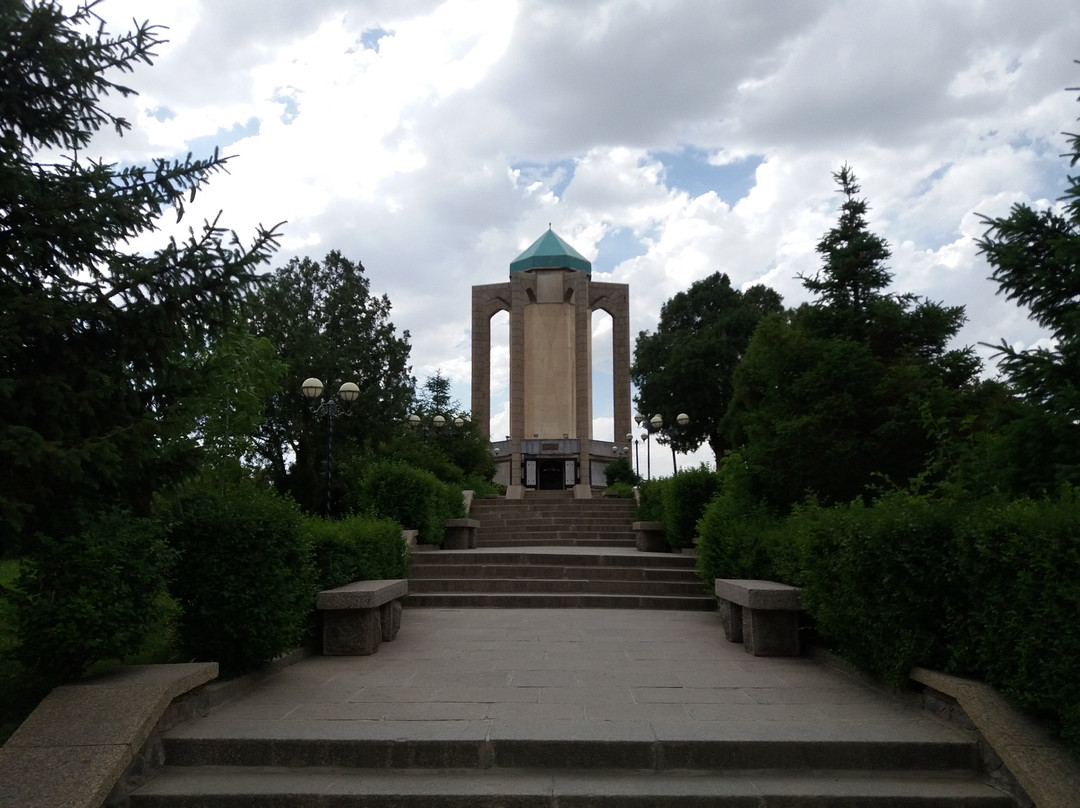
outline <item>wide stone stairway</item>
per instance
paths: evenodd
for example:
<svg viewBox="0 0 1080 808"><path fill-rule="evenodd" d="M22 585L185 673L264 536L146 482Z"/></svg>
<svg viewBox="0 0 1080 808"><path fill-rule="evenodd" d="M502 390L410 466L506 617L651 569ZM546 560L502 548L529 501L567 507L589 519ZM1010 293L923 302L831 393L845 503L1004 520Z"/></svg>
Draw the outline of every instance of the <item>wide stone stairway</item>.
<svg viewBox="0 0 1080 808"><path fill-rule="evenodd" d="M563 546L625 548L633 548L635 543L632 527L637 508L636 501L632 499L612 498L574 499L571 492L535 492L521 499L486 498L473 501L470 516L481 523L477 533L477 547Z"/></svg>
<svg viewBox="0 0 1080 808"><path fill-rule="evenodd" d="M581 509L573 500L541 497L512 504L484 501L473 505L483 545L471 551L417 551L400 633L370 657L308 657L253 685L204 717L182 723L163 735L164 769L131 795L131 808L297 806L580 808L587 806L731 806L917 808L1006 808L1014 803L980 774L977 738L910 704L811 658L754 657L724 638L719 619L689 556L635 551L630 526L634 514L624 503L598 500Z"/></svg>
<svg viewBox="0 0 1080 808"><path fill-rule="evenodd" d="M715 600L697 574L693 557L674 553L638 553L634 548L633 524L636 505L632 499L607 499L575 500L567 495L544 493L517 500L487 499L474 502L470 515L479 522L476 550L422 551L415 553L410 578L409 606L455 608L499 607L564 608L610 608L714 610Z"/></svg>

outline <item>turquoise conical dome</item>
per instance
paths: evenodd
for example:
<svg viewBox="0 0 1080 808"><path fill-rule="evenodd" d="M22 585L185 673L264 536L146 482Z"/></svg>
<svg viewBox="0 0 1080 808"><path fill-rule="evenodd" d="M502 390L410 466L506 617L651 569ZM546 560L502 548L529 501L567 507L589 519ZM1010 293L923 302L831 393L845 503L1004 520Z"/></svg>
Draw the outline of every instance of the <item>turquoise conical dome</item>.
<svg viewBox="0 0 1080 808"><path fill-rule="evenodd" d="M591 263L550 229L510 263L510 273L535 269L570 269L591 274Z"/></svg>

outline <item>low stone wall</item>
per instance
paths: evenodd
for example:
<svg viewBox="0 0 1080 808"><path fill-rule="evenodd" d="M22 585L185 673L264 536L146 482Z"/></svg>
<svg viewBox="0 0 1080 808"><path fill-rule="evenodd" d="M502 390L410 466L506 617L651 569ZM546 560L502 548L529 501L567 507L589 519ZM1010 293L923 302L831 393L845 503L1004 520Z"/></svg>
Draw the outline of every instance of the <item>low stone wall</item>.
<svg viewBox="0 0 1080 808"><path fill-rule="evenodd" d="M217 677L218 663L125 666L105 674L55 688L0 749L0 805L27 808L62 806L66 808L100 808L104 805L126 805L125 773L153 766L154 746L147 743L174 701Z"/></svg>

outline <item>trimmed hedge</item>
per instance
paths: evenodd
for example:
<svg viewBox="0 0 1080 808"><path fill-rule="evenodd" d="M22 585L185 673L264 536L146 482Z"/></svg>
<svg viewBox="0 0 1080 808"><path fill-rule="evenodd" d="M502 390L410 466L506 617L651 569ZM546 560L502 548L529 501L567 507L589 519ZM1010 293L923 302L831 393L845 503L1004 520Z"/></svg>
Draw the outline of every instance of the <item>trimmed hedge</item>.
<svg viewBox="0 0 1080 808"><path fill-rule="evenodd" d="M698 567L709 582L718 577L767 577L803 587L806 607L820 636L852 663L895 684L904 683L912 666L923 666L981 679L1020 705L1046 717L1073 751L1080 752L1080 619L1080 493L1073 489L1045 500L926 498L902 492L886 495L870 506L860 502L828 508L806 503L785 520L773 519L750 497L736 468L725 463L724 487L702 519Z"/></svg>
<svg viewBox="0 0 1080 808"><path fill-rule="evenodd" d="M966 584L966 597L950 614L950 669L982 678L1024 707L1047 714L1057 723L1063 740L1080 754L1080 580L1080 490L1069 488L1053 499L981 502L979 508L959 513L954 541L958 579Z"/></svg>
<svg viewBox="0 0 1080 808"><path fill-rule="evenodd" d="M673 550L691 546L698 534L697 525L710 501L719 489L720 483L717 474L706 466L681 471L671 477L645 481L640 484L637 519L641 521L655 521L664 523L666 541Z"/></svg>
<svg viewBox="0 0 1080 808"><path fill-rule="evenodd" d="M948 640L947 624L958 597L963 600L965 591L949 547L955 510L897 493L867 507L861 501L831 508L804 507L787 521L787 532L801 547L801 581L806 607L819 631L847 660L896 684L902 684L914 665L943 666Z"/></svg>
<svg viewBox="0 0 1080 808"><path fill-rule="evenodd" d="M347 505L354 513L365 513L394 520L405 528L419 530L418 539L421 543L442 544L446 519L465 517L464 504L461 491L457 486L442 482L432 473L418 469L400 461L380 461L367 466Z"/></svg>
<svg viewBox="0 0 1080 808"><path fill-rule="evenodd" d="M338 587L355 581L405 578L408 573L408 553L401 526L392 520L355 516L339 521L332 521L317 517L308 517L308 528L316 574L316 588L320 590Z"/></svg>
<svg viewBox="0 0 1080 808"><path fill-rule="evenodd" d="M697 525L720 485L717 473L706 466L702 465L696 468L683 470L664 480L661 492L663 504L663 519L668 543L674 549L692 546L698 534Z"/></svg>
<svg viewBox="0 0 1080 808"><path fill-rule="evenodd" d="M178 552L176 571L170 589L182 608L178 637L187 658L218 661L224 675L244 672L297 647L305 634L316 591L310 544L299 507L291 501L247 485L219 494L203 490L182 502L181 514L169 532L169 541Z"/></svg>

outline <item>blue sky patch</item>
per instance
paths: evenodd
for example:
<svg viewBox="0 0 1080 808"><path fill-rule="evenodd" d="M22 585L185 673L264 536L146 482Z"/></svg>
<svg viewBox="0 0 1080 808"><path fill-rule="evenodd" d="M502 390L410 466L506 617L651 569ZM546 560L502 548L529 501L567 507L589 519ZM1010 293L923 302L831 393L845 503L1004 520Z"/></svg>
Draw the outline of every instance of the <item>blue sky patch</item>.
<svg viewBox="0 0 1080 808"><path fill-rule="evenodd" d="M675 152L659 152L652 155L664 164L666 184L671 188L684 191L694 197L713 191L731 206L746 196L754 186L756 169L764 162L764 158L756 155L720 166L712 165L708 162L709 152L696 147L686 146Z"/></svg>
<svg viewBox="0 0 1080 808"><path fill-rule="evenodd" d="M600 272L609 273L613 272L616 266L624 261L642 254L646 251L639 238L631 228L618 228L607 232L597 245L598 251L597 257L592 263L594 272Z"/></svg>
<svg viewBox="0 0 1080 808"><path fill-rule="evenodd" d="M913 188L913 195L917 197L930 192L938 182L944 178L952 167L953 163L949 162L939 167L926 176L917 181Z"/></svg>
<svg viewBox="0 0 1080 808"><path fill-rule="evenodd" d="M380 40L385 37L393 35L393 31L389 31L381 28L374 28L363 31L361 35L361 43L364 49L374 50L378 54Z"/></svg>
<svg viewBox="0 0 1080 808"><path fill-rule="evenodd" d="M299 115L298 104L295 97L279 90L272 96L272 100L283 105L284 109L279 119L288 126Z"/></svg>
<svg viewBox="0 0 1080 808"><path fill-rule="evenodd" d="M196 157L212 153L215 146L223 151L229 146L244 138L254 136L259 133L260 123L259 118L252 117L244 124L237 123L228 129L220 128L215 134L197 137L188 142L188 148Z"/></svg>
<svg viewBox="0 0 1080 808"><path fill-rule="evenodd" d="M160 122L164 122L175 118L175 113L167 107L162 106L158 106L147 111L147 116L151 117Z"/></svg>

